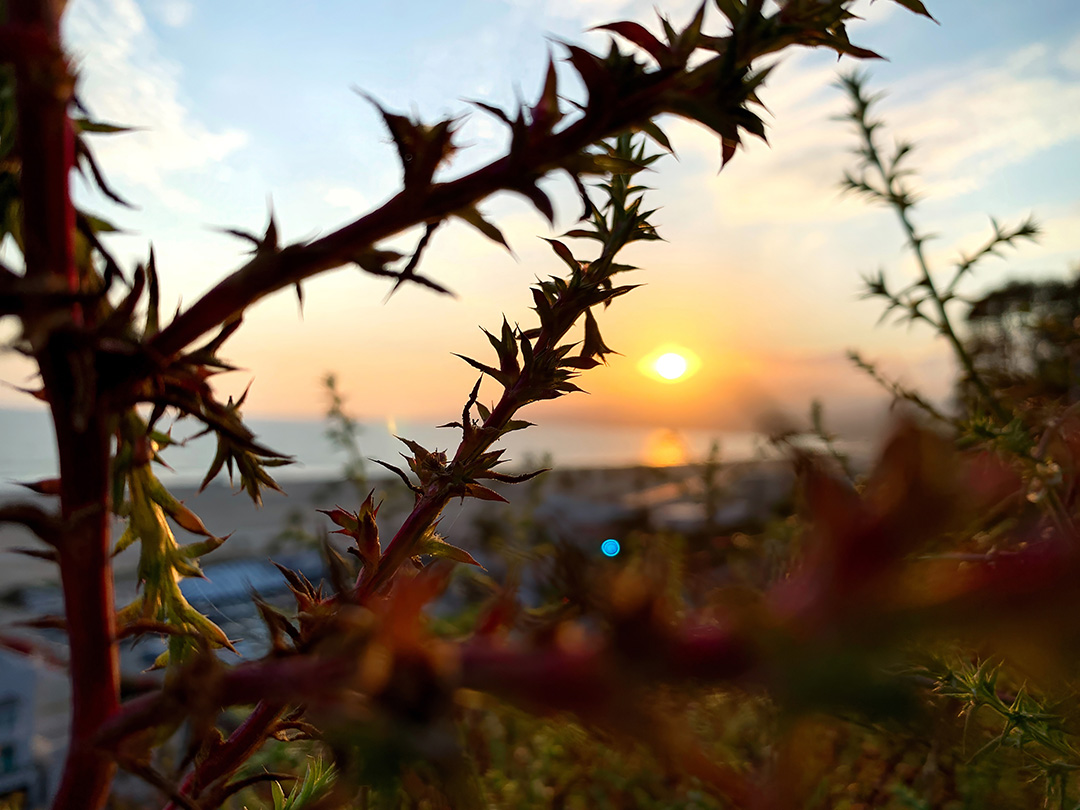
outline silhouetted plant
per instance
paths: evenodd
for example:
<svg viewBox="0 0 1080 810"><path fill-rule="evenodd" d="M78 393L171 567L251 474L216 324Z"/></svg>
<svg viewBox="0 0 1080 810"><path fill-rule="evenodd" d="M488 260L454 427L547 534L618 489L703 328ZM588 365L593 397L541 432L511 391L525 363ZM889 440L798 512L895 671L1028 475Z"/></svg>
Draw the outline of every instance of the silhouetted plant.
<svg viewBox="0 0 1080 810"><path fill-rule="evenodd" d="M1035 240L1041 231L1031 216L1014 226L1003 226L991 217L992 234L974 253L960 255L946 281L932 274L923 249L927 237L912 222L916 198L907 184L912 144L900 143L889 157L880 149L878 135L883 123L870 113L877 97L866 92L864 77L851 73L840 82L853 101L850 116L860 136L861 174L846 174L843 187L891 207L897 213L919 272L916 281L896 289L881 272L865 280L865 296L885 300L883 319L893 314L902 321L927 323L946 339L962 373L957 385L958 404L951 416L914 391L888 379L855 351L848 356L896 398L913 404L952 436L958 447L983 454L1008 471L998 504L974 517L946 547L931 550L924 558L988 566L1022 554L1033 536L1053 537L1071 557L1076 547L1077 486L1080 457L1075 433L1080 426L1071 399L1076 305L1075 285L1057 281L1013 283L974 300L964 297L959 288L980 262L1023 239ZM1039 776L1047 803L1065 807L1076 801L1077 788L1069 780L1080 765L1074 722L1076 689L1070 678L1050 677L1038 686L1029 683L1025 656L989 657L977 649L943 648L916 669L965 721L965 733L982 734L986 740L969 759L973 762L1001 749L1015 749L1022 766ZM973 333L965 338L952 313L966 306L965 319Z"/></svg>
<svg viewBox="0 0 1080 810"><path fill-rule="evenodd" d="M890 153L883 152L875 136L883 123L870 114L876 98L865 92L865 78L853 73L845 76L840 82L852 98L852 110L847 117L854 123L862 142L856 153L860 159L859 174L846 173L843 188L863 195L875 202L887 205L896 212L918 270L918 279L899 289L891 288L883 272L865 279L865 297L881 297L887 303L882 319L895 314L900 321L926 323L947 340L965 376L963 382L978 394L971 404L971 414L987 413L1002 427L1013 419L978 371L950 315L949 304L963 302L957 288L982 259L1019 240L1036 238L1040 230L1031 217L1014 227L1002 227L992 218L993 234L984 246L971 255L961 255L947 281L935 277L923 249L928 237L916 227L911 214L918 198L907 183L907 163L913 147L910 143L898 142ZM894 386L894 395L910 400L939 420L942 416L920 398ZM858 357L853 356L857 363L866 366Z"/></svg>
<svg viewBox="0 0 1080 810"><path fill-rule="evenodd" d="M665 767L698 778L731 807L788 807L804 801L794 744L743 761L711 755L683 721L689 696L702 684L731 684L771 694L774 716L786 722L811 711L909 720L928 684L950 698L965 674L913 676L906 652L916 637L935 632L979 645L1001 621L1044 631L1056 662L1071 663L1077 637L1070 623L1044 620L1080 608L1072 501L1038 469L1045 452L1025 466L957 453L950 442L912 425L901 426L859 491L810 461L805 466L805 524L797 561L752 598L720 593L706 609L684 603L675 562L649 548L624 568L599 572L568 556L561 563L574 613L558 610L523 617L510 587L497 594L469 637L440 639L427 632L423 608L444 589L452 565L476 561L437 533L440 516L452 498L504 499L492 486L530 479L500 472L502 436L530 426L518 412L531 403L577 391L576 377L610 355L596 313L629 290L618 254L630 242L658 239L633 176L658 159L633 132L671 149L655 118L666 113L699 122L720 136L722 165L732 159L746 134L765 137L756 96L769 71L759 60L793 45L818 46L859 58L876 55L848 41L849 0L715 0L728 31L705 34L705 5L682 30L661 17L663 40L631 21L601 27L635 47L625 54L614 39L606 56L566 44L567 61L587 93L571 111L552 62L536 102L508 111L477 103L511 130L508 153L455 180L439 174L455 155L457 118L424 123L379 107L401 162L402 188L386 204L322 238L282 246L273 216L263 234L230 231L253 246L251 259L166 324L160 318L154 256L127 276L97 237L110 226L72 208L67 175L76 162L111 196L83 136L118 128L72 115L75 82L58 40L58 4L44 0L10 0L1 7L0 220L22 255L24 268L0 267L0 313L21 319L20 348L37 362L56 432L61 477L31 485L61 499L58 513L19 503L0 509L0 520L26 525L48 545L63 581L72 689L71 741L54 808L103 808L118 764L160 788L172 807L214 808L261 777L241 770L266 740L319 739L338 777L317 762L288 794L277 784L275 807L392 801L400 788L419 801L455 807L485 806L453 699L462 689L483 692L540 714L571 712L589 728L647 745ZM498 388L489 406L477 381L452 427L462 434L453 452L428 449L404 437L407 470L382 461L413 494L413 507L384 548L375 496L325 512L351 544L356 563L331 555L329 587L282 568L296 603L295 616L259 601L272 648L266 657L229 666L213 653L232 642L184 599L178 581L200 573L198 559L223 542L160 484L151 467L172 440L157 428L165 413L200 421L218 444L205 484L226 469L254 502L277 485L269 471L290 460L259 443L242 419L243 400L220 402L210 381L228 365L220 354L249 307L265 296L342 265L443 292L445 285L421 273L421 261L443 223L458 218L504 246L504 235L477 207L497 190L522 194L550 222L555 206L538 182L556 171L570 176L581 197L583 220L563 238L584 240L595 249L584 258L559 239L548 240L565 271L532 287L534 324L502 323L488 334L495 360L462 358ZM927 267L898 168L906 149L885 161L876 153L866 97L857 92L855 119L866 139L867 174L848 184L897 208L923 274L917 287L894 293L877 280L872 291L946 335L978 391L986 417L965 423L975 443L1022 447L1026 436L976 370L948 317L955 283L939 287ZM144 633L167 636L166 678L121 701L115 641ZM1022 718L1023 740L1058 752L1041 703L986 694L978 705L1008 713L1007 743ZM114 609L111 555L139 541L141 594L130 606ZM150 755L182 726L188 730L179 766L165 774ZM990 530L1010 552L961 560L949 556ZM424 231L408 256L382 246L387 239L419 225ZM254 704L254 709L227 737L218 726L223 709ZM1040 493L1031 520L1004 521L1000 514ZM1034 234L1027 224L995 233L995 244ZM111 540L111 513L128 520L118 545ZM1047 760L1046 775L1060 783L1067 764ZM169 520L200 539L181 546ZM920 0L896 0L928 17ZM966 275L974 257L960 262L955 279Z"/></svg>

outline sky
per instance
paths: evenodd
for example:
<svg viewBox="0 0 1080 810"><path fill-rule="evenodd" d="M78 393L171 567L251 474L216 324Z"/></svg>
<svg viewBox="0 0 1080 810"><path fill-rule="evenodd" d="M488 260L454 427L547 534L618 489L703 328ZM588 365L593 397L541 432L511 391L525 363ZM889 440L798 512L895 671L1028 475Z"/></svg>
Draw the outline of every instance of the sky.
<svg viewBox="0 0 1080 810"><path fill-rule="evenodd" d="M70 0L63 33L80 71L80 97L98 118L138 127L135 133L97 138L93 147L106 174L137 209L120 209L79 187L78 199L127 230L109 244L130 266L154 246L163 283L163 311L188 304L244 260L244 246L220 228L263 229L271 205L284 241L308 240L365 213L396 192L400 176L396 155L376 110L355 92L361 89L390 108L430 118L468 112L467 98L505 106L537 94L549 53L560 56L559 40L605 49L607 36L588 28L616 19L635 19L657 30L654 4L640 0L462 0L451 7L431 0L283 2L161 0ZM844 357L854 347L890 373L938 398L946 396L953 372L947 349L928 329L878 325L879 302L859 300L860 276L880 270L901 283L914 277L894 215L838 191L856 137L837 117L847 106L835 78L857 62L799 50L785 57L763 90L770 144L752 143L721 173L717 139L696 125L663 120L678 157L660 160L647 178L655 223L666 241L634 246L635 282L645 285L598 315L606 342L622 354L580 380L589 393L535 406L528 418L741 430L805 412L812 398L822 398L836 428L854 427L883 401L881 392ZM1080 9L1075 0L927 0L940 26L883 1L858 7L865 20L849 26L852 39L889 57L867 65L889 136L914 140L919 224L940 237L927 244L933 266L945 275L958 255L987 239L990 215L1007 224L1033 213L1046 230L1041 241L986 264L966 290L974 294L1017 276L1066 276L1080 260ZM349 268L307 282L302 314L294 294L284 291L254 306L224 355L246 370L219 378L222 393L239 392L252 380L249 415L314 417L326 409L321 377L334 372L353 412L364 419L445 421L459 411L476 374L450 352L485 358L489 346L477 326L530 322L528 285L537 277L560 272L561 264L541 239L569 229L578 207L569 188L552 183L560 209L553 229L523 201L500 195L481 206L509 237L514 257L461 224L440 230L424 258L423 271L455 291L455 298L408 286L386 301L389 284ZM466 171L499 154L506 141L492 120L474 113L460 129L467 148L446 176ZM642 360L673 348L689 352L697 372L671 384L640 372ZM0 359L0 379L23 385L29 368L10 355ZM695 3L659 0L658 6L681 26L694 13ZM0 405L22 404L15 392L0 388ZM706 29L721 33L720 15L711 8Z"/></svg>

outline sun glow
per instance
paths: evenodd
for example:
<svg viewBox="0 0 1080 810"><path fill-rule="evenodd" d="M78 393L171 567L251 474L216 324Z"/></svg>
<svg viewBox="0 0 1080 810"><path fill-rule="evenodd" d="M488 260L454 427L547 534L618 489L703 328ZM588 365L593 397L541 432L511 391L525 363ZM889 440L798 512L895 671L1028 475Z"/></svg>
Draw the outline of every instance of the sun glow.
<svg viewBox="0 0 1080 810"><path fill-rule="evenodd" d="M680 354L673 352L668 352L658 357L653 364L655 371L663 378L667 380L675 380L683 376L686 372L688 368L688 363L685 357Z"/></svg>
<svg viewBox="0 0 1080 810"><path fill-rule="evenodd" d="M695 374L701 368L701 361L695 353L685 347L672 344L668 344L658 348L641 359L638 365L639 371L645 376L656 381L670 384L682 382Z"/></svg>

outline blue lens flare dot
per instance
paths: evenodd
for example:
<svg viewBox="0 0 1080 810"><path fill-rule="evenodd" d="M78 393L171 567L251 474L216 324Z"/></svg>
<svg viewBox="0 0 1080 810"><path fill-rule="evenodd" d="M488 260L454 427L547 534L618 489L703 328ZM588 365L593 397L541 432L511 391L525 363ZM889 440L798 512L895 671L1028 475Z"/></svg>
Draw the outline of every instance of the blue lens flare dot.
<svg viewBox="0 0 1080 810"><path fill-rule="evenodd" d="M608 557L615 557L620 553L621 549L620 543L616 539L608 538L601 545L601 550L604 555Z"/></svg>

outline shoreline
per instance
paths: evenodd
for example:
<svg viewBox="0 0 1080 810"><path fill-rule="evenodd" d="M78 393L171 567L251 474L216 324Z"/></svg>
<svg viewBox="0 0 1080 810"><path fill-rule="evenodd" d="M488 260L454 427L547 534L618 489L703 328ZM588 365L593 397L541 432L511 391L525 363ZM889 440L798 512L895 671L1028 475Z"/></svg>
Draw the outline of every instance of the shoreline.
<svg viewBox="0 0 1080 810"><path fill-rule="evenodd" d="M280 482L286 494L264 491L262 507L256 507L245 493L232 491L225 480L213 482L200 494L195 486L170 486L171 492L200 516L209 530L219 536L228 536L226 543L203 559L207 565L238 559L266 556L299 547L298 542L289 542L288 530L302 530L317 536L337 528L317 510L340 506L351 511L358 508L363 496L347 481L330 478L318 480L287 480ZM510 504L455 499L446 508L440 531L457 544L468 544L478 520L511 519L530 511L556 516L571 511L587 516L593 506L598 516L615 508L623 508L639 494L654 489L671 491L671 486L700 477L701 463L663 467L638 466L558 468L520 485L492 484L493 488L509 500ZM0 525L0 600L21 588L54 585L59 581L54 563L11 552L13 548L43 549L47 548L22 527ZM385 542L412 506L411 495L396 478L371 477L369 484L384 501L378 520ZM138 558L138 549L128 549L113 560L118 586L126 579L133 582ZM721 466L728 476L740 477L742 471L788 465L777 460L730 462ZM52 508L54 499L24 491L15 497L0 492L0 503L18 500ZM191 542L196 537L174 527L179 543ZM119 537L123 521L116 519L114 537Z"/></svg>

